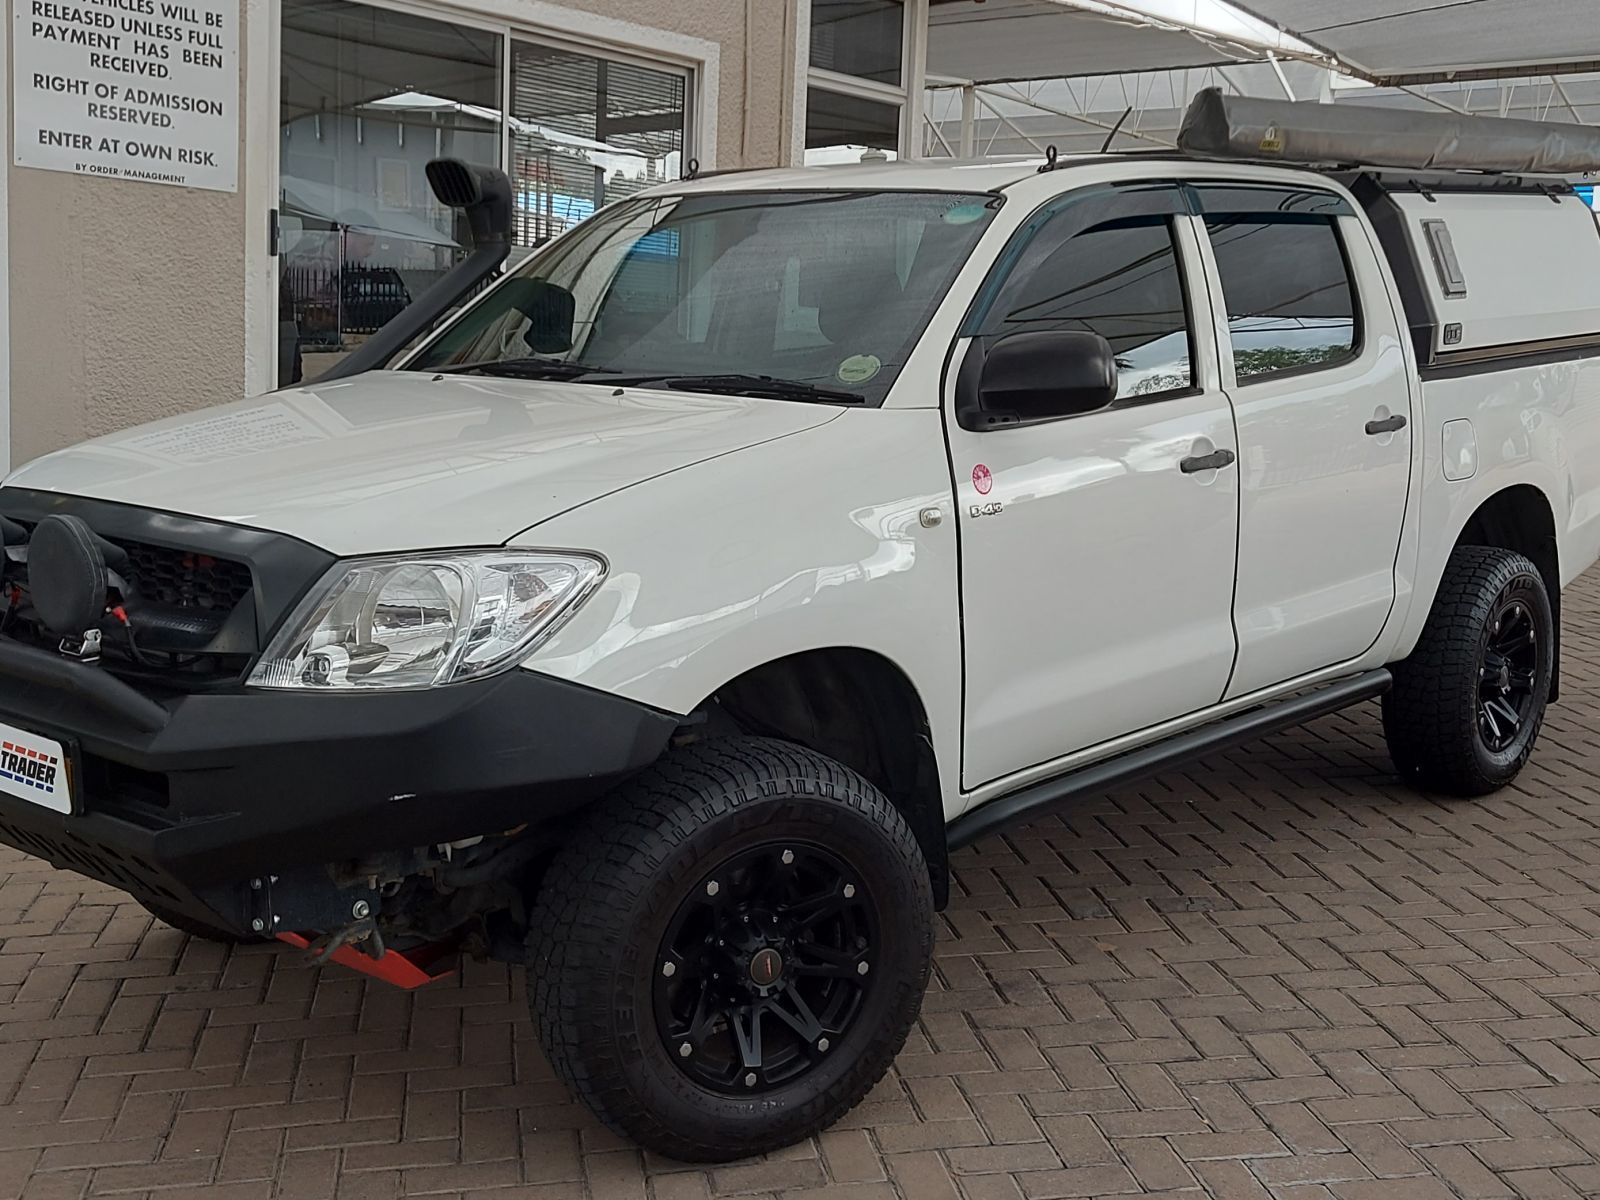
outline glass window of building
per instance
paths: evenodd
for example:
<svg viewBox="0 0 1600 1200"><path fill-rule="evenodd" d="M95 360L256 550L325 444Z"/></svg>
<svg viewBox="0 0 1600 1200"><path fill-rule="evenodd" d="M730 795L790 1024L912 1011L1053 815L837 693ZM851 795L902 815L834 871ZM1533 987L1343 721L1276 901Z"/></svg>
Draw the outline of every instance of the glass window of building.
<svg viewBox="0 0 1600 1200"><path fill-rule="evenodd" d="M896 87L902 84L905 19L905 10L901 0L812 0L810 62L812 67L874 81Z"/></svg>
<svg viewBox="0 0 1600 1200"><path fill-rule="evenodd" d="M809 163L858 160L867 150L878 150L891 154L898 151L902 110L900 106L878 100L833 92L814 87L808 90L806 133L807 159Z"/></svg>
<svg viewBox="0 0 1600 1200"><path fill-rule="evenodd" d="M500 79L501 37L491 32L340 0L282 0L280 263L278 382L282 385L314 378L385 323L461 257L465 241L454 214L436 203L425 177L425 163L446 155L492 166L501 162Z"/></svg>
<svg viewBox="0 0 1600 1200"><path fill-rule="evenodd" d="M510 169L516 196L517 244L536 247L594 213L598 207L683 173L686 115L687 78L686 74L515 40L511 50Z"/></svg>
<svg viewBox="0 0 1600 1200"><path fill-rule="evenodd" d="M805 156L806 164L858 161L876 156L899 157L909 108L907 28L914 12L925 11L917 4L894 0L812 0Z"/></svg>
<svg viewBox="0 0 1600 1200"><path fill-rule="evenodd" d="M456 23L349 0L282 0L278 383L283 385L315 379L382 326L464 256L471 239L461 217L435 202L424 172L428 160L446 156L506 169L514 184L517 244L536 247L592 214L603 204L684 173L690 71L541 43L532 32Z"/></svg>

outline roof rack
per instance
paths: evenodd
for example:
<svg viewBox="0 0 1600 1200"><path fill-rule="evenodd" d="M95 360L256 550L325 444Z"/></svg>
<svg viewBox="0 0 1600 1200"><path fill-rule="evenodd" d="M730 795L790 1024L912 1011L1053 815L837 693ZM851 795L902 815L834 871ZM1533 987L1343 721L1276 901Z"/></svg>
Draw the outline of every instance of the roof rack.
<svg viewBox="0 0 1600 1200"><path fill-rule="evenodd" d="M1277 101L1227 95L1212 87L1199 93L1186 113L1177 142L1183 152L1207 157L1277 162L1309 166L1363 166L1419 170L1561 175L1600 170L1600 130L1579 125L1378 108L1370 105Z"/></svg>

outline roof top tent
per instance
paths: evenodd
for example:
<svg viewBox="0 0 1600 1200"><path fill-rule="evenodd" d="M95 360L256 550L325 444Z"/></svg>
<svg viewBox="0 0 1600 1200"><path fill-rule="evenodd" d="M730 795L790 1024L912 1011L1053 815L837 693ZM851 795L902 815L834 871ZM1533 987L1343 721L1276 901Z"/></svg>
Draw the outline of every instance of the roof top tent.
<svg viewBox="0 0 1600 1200"><path fill-rule="evenodd" d="M1600 228L1588 204L1561 176L1600 169L1600 130L1574 125L1229 97L1213 90L1196 97L1179 134L1179 148L1191 157L1262 162L1321 169L1346 184L1369 214L1396 276L1419 363L1424 369L1470 368L1472 364L1513 355L1559 356L1591 350L1600 310L1592 282L1600 276Z"/></svg>
<svg viewBox="0 0 1600 1200"><path fill-rule="evenodd" d="M1600 168L1600 129L1570 124L1469 116L1450 113L1423 113L1366 106L1281 101L1226 95L1214 88L1199 92L1186 114L1178 138L1179 148L1193 155L1322 166L1365 166L1423 170L1555 175L1579 173Z"/></svg>

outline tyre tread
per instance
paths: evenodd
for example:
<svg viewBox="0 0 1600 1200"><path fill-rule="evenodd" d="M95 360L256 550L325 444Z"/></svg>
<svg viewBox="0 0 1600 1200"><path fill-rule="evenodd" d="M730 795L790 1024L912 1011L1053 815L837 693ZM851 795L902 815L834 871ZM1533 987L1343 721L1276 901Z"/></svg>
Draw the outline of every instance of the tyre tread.
<svg viewBox="0 0 1600 1200"><path fill-rule="evenodd" d="M889 834L899 855L925 869L915 835L889 800L855 771L801 746L772 738L717 739L682 748L603 802L573 836L544 877L529 942L529 1000L538 1033L554 1072L608 1127L664 1154L693 1161L726 1161L771 1147L699 1142L664 1124L628 1087L618 1039L604 1035L599 1018L586 1001L626 933L612 917L618 909L588 902L597 894L639 894L697 828L767 796L799 791L851 806ZM786 1126L799 1131L790 1141L832 1123L864 1098L888 1064L868 1055L835 1088L789 1110ZM898 1052L915 1021L917 1004L895 1003L890 1011L910 1014L882 1034L882 1044ZM896 987L915 986L918 1001L926 979L895 982ZM931 893L927 897L927 923L931 940Z"/></svg>
<svg viewBox="0 0 1600 1200"><path fill-rule="evenodd" d="M1411 656L1393 668L1394 685L1382 702L1384 730L1391 756L1400 774L1426 789L1463 798L1487 795L1510 782L1531 754L1544 713L1542 702L1533 714L1534 731L1509 769L1488 773L1478 753L1475 704L1462 704L1462 688L1477 685L1480 633L1501 590L1521 574L1540 579L1536 566L1524 556L1496 547L1458 546L1451 555L1422 635Z"/></svg>

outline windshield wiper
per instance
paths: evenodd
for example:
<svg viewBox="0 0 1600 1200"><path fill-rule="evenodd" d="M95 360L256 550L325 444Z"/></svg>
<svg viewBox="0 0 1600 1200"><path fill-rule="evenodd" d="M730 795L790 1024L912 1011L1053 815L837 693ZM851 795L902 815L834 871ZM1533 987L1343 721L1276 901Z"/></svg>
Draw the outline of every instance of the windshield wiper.
<svg viewBox="0 0 1600 1200"><path fill-rule="evenodd" d="M590 375L608 375L616 373L611 370L554 358L535 356L496 360L437 368L442 373L479 374L538 380L570 380Z"/></svg>
<svg viewBox="0 0 1600 1200"><path fill-rule="evenodd" d="M659 375L630 378L628 382L638 385L655 385L678 390L831 403L847 405L862 405L867 403L867 397L859 393L827 388L800 381L781 379L765 375L729 373L700 375Z"/></svg>

